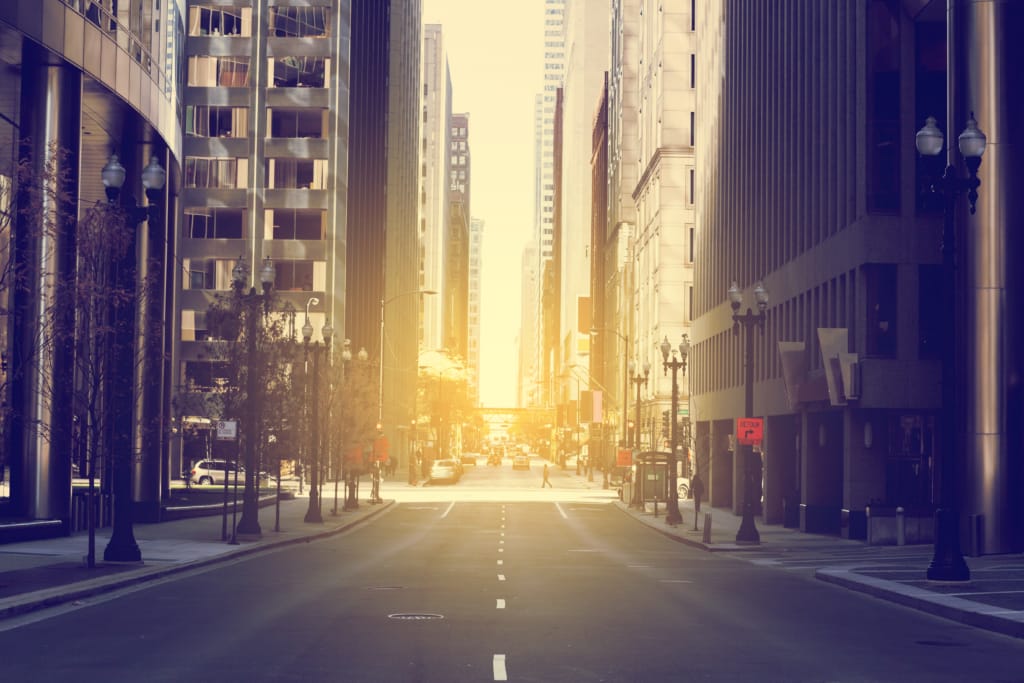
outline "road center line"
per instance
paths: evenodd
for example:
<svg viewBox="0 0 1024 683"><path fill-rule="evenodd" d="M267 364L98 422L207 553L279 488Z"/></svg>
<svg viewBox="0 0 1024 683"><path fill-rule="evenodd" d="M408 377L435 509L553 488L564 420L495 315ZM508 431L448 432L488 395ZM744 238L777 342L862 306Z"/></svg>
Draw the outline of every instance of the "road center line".
<svg viewBox="0 0 1024 683"><path fill-rule="evenodd" d="M496 599L496 609L505 609L505 600L503 599Z"/></svg>
<svg viewBox="0 0 1024 683"><path fill-rule="evenodd" d="M505 663L505 654L495 654L493 658L493 675L495 681L508 681Z"/></svg>
<svg viewBox="0 0 1024 683"><path fill-rule="evenodd" d="M452 501L448 507L445 511L441 516L442 519L446 518L454 506L456 501Z"/></svg>
<svg viewBox="0 0 1024 683"><path fill-rule="evenodd" d="M497 559L497 565L503 565L503 560L499 559L498 561Z"/></svg>
<svg viewBox="0 0 1024 683"><path fill-rule="evenodd" d="M506 578L504 574L498 574L498 580L503 582L504 580L505 582Z"/></svg>
<svg viewBox="0 0 1024 683"><path fill-rule="evenodd" d="M566 513L561 506L560 503L556 502L555 505L561 515L564 519L567 519L568 517Z"/></svg>

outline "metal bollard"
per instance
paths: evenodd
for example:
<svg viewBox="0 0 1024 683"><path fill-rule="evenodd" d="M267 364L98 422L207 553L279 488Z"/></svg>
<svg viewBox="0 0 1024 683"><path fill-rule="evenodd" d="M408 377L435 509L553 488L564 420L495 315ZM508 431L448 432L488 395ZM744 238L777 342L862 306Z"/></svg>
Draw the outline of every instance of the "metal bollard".
<svg viewBox="0 0 1024 683"><path fill-rule="evenodd" d="M706 512L704 516L704 521L702 537L702 543L711 544L712 517L710 512Z"/></svg>
<svg viewBox="0 0 1024 683"><path fill-rule="evenodd" d="M658 516L658 498L655 494L654 501L654 517L657 518Z"/></svg>
<svg viewBox="0 0 1024 683"><path fill-rule="evenodd" d="M898 546L902 546L906 544L906 532L904 508L900 506L896 508L896 542Z"/></svg>

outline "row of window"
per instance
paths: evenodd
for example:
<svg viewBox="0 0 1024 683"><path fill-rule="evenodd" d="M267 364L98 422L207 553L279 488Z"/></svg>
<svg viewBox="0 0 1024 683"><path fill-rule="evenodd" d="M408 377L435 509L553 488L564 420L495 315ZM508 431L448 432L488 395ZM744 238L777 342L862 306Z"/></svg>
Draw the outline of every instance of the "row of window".
<svg viewBox="0 0 1024 683"><path fill-rule="evenodd" d="M186 157L185 162L184 187L193 188L245 189L248 187L249 158L230 158ZM328 161L324 159L280 159L273 158L265 160L265 175L266 189L302 189L321 190L327 188L328 178Z"/></svg>
<svg viewBox="0 0 1024 683"><path fill-rule="evenodd" d="M184 236L191 239L242 239L248 211L242 208L222 207L192 207L185 209L183 232ZM267 236L277 240L321 240L325 239L326 223L326 213L317 209L288 209L266 209L265 214L265 225L271 226Z"/></svg>
<svg viewBox="0 0 1024 683"><path fill-rule="evenodd" d="M246 56L189 56L187 85L191 87L249 87L250 81L251 59ZM303 87L324 88L332 59L323 57L308 57L282 56L268 58L268 67L273 76L271 82L273 87Z"/></svg>
<svg viewBox="0 0 1024 683"><path fill-rule="evenodd" d="M233 278L232 270L238 262L232 259L186 259L182 260L185 271L185 281L191 290L216 290L225 291L231 289ZM313 282L314 262L310 260L295 260L279 259L274 261L275 274L274 289L280 291L313 291ZM205 312L195 311L197 331L205 328Z"/></svg>
<svg viewBox="0 0 1024 683"><path fill-rule="evenodd" d="M268 36L281 37L317 38L330 36L331 22L331 9L326 7L292 7L270 6L268 18ZM194 5L189 8L188 17L188 36L215 36L220 35L242 37L252 37L252 8L222 8L214 6Z"/></svg>

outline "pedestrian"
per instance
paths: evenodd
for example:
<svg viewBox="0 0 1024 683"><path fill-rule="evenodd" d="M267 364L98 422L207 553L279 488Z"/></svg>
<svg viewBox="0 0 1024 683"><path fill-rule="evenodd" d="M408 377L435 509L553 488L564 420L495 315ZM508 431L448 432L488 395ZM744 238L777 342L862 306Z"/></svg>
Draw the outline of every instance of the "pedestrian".
<svg viewBox="0 0 1024 683"><path fill-rule="evenodd" d="M546 486L554 488L549 479L549 467L547 463L544 463L543 470L543 476L542 489Z"/></svg>
<svg viewBox="0 0 1024 683"><path fill-rule="evenodd" d="M695 510L695 514L699 516L702 498L704 491L704 484L698 473L695 472L690 481L690 492L694 500Z"/></svg>

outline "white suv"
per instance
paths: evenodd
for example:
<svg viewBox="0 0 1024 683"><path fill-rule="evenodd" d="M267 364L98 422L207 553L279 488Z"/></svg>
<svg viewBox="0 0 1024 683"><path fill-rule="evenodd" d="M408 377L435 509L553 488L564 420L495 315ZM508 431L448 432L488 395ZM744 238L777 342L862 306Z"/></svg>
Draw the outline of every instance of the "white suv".
<svg viewBox="0 0 1024 683"><path fill-rule="evenodd" d="M234 484L237 477L239 485L243 483L245 470L243 466L232 462L221 460L203 460L196 463L191 470L190 475L192 483L201 484L224 484L226 478L229 478L229 483ZM234 473L229 477L228 472Z"/></svg>

